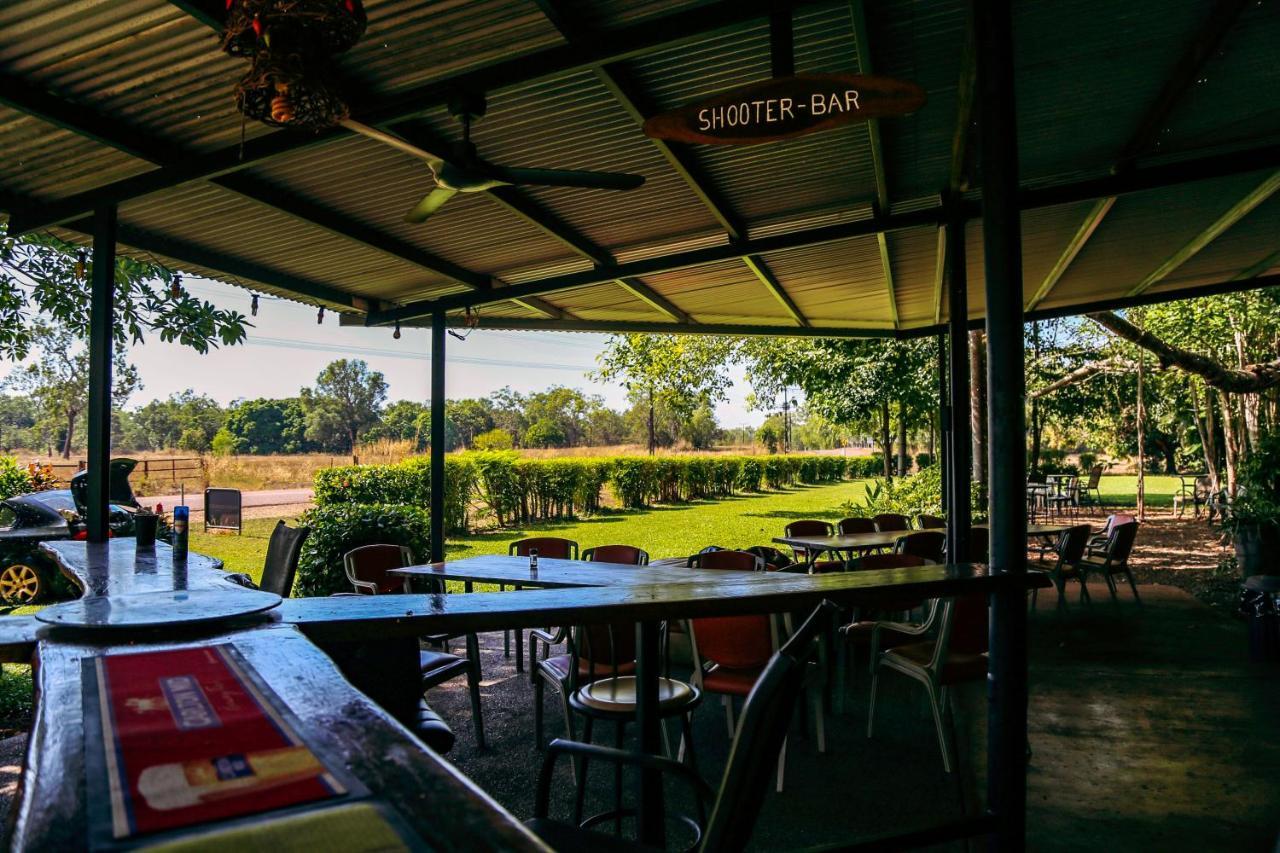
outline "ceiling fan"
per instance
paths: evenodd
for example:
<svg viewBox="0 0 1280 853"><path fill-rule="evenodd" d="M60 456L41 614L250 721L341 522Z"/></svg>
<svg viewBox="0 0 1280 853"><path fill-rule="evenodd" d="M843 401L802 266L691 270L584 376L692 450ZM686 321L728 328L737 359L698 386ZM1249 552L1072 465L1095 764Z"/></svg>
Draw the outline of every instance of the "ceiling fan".
<svg viewBox="0 0 1280 853"><path fill-rule="evenodd" d="M447 157L429 152L398 135L348 119L341 122L348 129L381 142L425 161L430 171L435 186L405 217L407 222L422 223L435 213L458 192L480 192L503 186L554 186L617 190L636 189L645 182L644 176L622 173L498 166L481 159L470 137L471 123L485 114L486 104L483 95L460 95L450 100L449 111L462 122L463 138L454 144Z"/></svg>

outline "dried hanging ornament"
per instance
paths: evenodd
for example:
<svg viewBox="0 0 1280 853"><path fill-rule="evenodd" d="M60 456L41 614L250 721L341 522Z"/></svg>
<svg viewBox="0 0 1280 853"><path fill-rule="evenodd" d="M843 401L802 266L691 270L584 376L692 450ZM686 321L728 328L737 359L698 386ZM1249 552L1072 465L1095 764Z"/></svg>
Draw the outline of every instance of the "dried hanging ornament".
<svg viewBox="0 0 1280 853"><path fill-rule="evenodd" d="M252 296L251 307L251 315L255 317L258 315L259 305L259 297L256 293Z"/></svg>
<svg viewBox="0 0 1280 853"><path fill-rule="evenodd" d="M82 249L77 252L77 257L75 265L75 276L79 281L84 281L86 273L86 251Z"/></svg>
<svg viewBox="0 0 1280 853"><path fill-rule="evenodd" d="M237 91L237 106L245 116L273 125L319 129L332 126L349 116L347 105L328 82L323 71L308 72L305 65L295 58L280 59L264 52L253 57L251 69L239 84Z"/></svg>

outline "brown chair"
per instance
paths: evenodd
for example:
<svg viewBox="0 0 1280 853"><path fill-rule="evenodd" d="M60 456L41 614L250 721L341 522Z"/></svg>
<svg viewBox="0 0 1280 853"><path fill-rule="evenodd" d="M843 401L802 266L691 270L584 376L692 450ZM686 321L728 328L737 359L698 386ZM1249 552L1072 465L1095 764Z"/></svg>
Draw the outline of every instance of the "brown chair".
<svg viewBox="0 0 1280 853"><path fill-rule="evenodd" d="M550 794L556 759L562 755L606 761L618 767L642 767L677 776L692 788L700 814L711 813L706 823L685 818L697 831L692 848L700 853L734 853L747 848L766 793L774 762L786 736L795 704L795 699L811 669L820 636L827 634L836 606L824 601L766 666L744 706L717 795L689 766L662 757L557 739L549 746L538 780L533 818L526 825L553 849L560 851L647 850L622 839L607 838L581 827L549 819Z"/></svg>
<svg viewBox="0 0 1280 853"><path fill-rule="evenodd" d="M404 546L388 544L376 544L359 547L346 553L343 559L345 573L358 594L396 594L406 592L406 579L388 574L391 570L413 565L415 561L411 549ZM465 634L467 653L465 658L443 651L419 650L422 693L461 675L467 677L478 749L484 749L486 745L484 734L480 691L481 673L477 636L473 633ZM445 635L437 635L427 638L432 642L443 642L449 638Z"/></svg>
<svg viewBox="0 0 1280 853"><path fill-rule="evenodd" d="M1102 556L1108 540L1115 525L1136 521L1136 517L1130 514L1122 513L1116 513L1108 516L1102 530L1089 538L1086 552L1086 556Z"/></svg>
<svg viewBox="0 0 1280 853"><path fill-rule="evenodd" d="M1096 464L1090 468L1088 480L1084 483L1078 486L1077 500L1079 505L1101 508L1105 508L1100 494L1100 482L1104 467L1100 464Z"/></svg>
<svg viewBox="0 0 1280 853"><path fill-rule="evenodd" d="M864 647L869 648L873 632L880 621L874 618L859 618L837 629L838 639L835 698L842 705L846 693L846 680L849 667L856 665L856 650ZM927 561L921 557L909 554L887 553L866 555L850 563L854 570L878 570L924 566ZM912 610L921 605L921 598L890 598L877 601L874 606L874 611L880 613L900 613ZM895 635L888 635L881 639L886 648L897 642L908 642L910 638L904 637L895 640Z"/></svg>
<svg viewBox="0 0 1280 853"><path fill-rule="evenodd" d="M1088 553L1077 565L1086 576L1093 572L1101 573L1106 581L1113 601L1118 601L1116 586L1113 575L1123 574L1128 581L1137 603L1141 603L1134 576L1129 566L1129 560L1138 530L1139 523L1131 518L1126 521L1118 521L1113 524L1105 542L1100 549L1089 548Z"/></svg>
<svg viewBox="0 0 1280 853"><path fill-rule="evenodd" d="M921 530L945 530L947 525L946 519L939 516L924 513L917 515L917 527Z"/></svg>
<svg viewBox="0 0 1280 853"><path fill-rule="evenodd" d="M293 586L302 547L309 535L311 528L303 526L291 528L281 519L273 530L269 542L259 589L279 595L283 598L290 597Z"/></svg>
<svg viewBox="0 0 1280 853"><path fill-rule="evenodd" d="M896 553L918 556L936 564L945 563L945 553L946 537L944 533L934 530L922 530L908 533L899 538L894 549Z"/></svg>
<svg viewBox="0 0 1280 853"><path fill-rule="evenodd" d="M920 625L881 624L872 635L873 672L868 719L868 738L873 734L876 695L880 670L886 668L899 672L919 682L925 687L934 720L945 773L952 769L951 744L944 718L949 706L949 688L960 683L983 680L987 677L988 605L986 596L968 596L960 598L935 600L928 620ZM881 651L883 632L922 636L936 627L935 639L903 644Z"/></svg>
<svg viewBox="0 0 1280 853"><path fill-rule="evenodd" d="M764 559L745 551L725 550L718 550L695 554L688 559L690 568L706 569L752 571L764 571Z"/></svg>
<svg viewBox="0 0 1280 853"><path fill-rule="evenodd" d="M645 566L649 564L650 558L649 554L640 548L628 545L605 545L586 549L582 552L581 559L587 561L616 564Z"/></svg>
<svg viewBox="0 0 1280 853"><path fill-rule="evenodd" d="M1092 604L1085 582L1084 571L1078 566L1084 556L1091 529L1090 525L1077 525L1068 528L1059 534L1054 550L1055 556L1054 566L1048 572L1058 592L1058 608L1060 612L1066 608L1066 599L1065 586L1068 579L1079 580L1081 600L1088 604ZM1031 595L1030 610L1035 612L1039 589L1033 589Z"/></svg>
<svg viewBox="0 0 1280 853"><path fill-rule="evenodd" d="M883 532L906 531L910 529L910 521L908 517L904 515L895 513L882 513L874 516L872 520L875 525L877 532Z"/></svg>
<svg viewBox="0 0 1280 853"><path fill-rule="evenodd" d="M866 518L855 517L851 517L840 520L837 524L837 530L840 535L854 535L872 533L877 532L874 520Z"/></svg>
<svg viewBox="0 0 1280 853"><path fill-rule="evenodd" d="M784 536L789 537L820 536L830 536L834 534L836 528L830 522L812 519L806 519L789 522L784 529ZM808 550L802 547L792 546L793 553L797 562L808 562L810 557Z"/></svg>

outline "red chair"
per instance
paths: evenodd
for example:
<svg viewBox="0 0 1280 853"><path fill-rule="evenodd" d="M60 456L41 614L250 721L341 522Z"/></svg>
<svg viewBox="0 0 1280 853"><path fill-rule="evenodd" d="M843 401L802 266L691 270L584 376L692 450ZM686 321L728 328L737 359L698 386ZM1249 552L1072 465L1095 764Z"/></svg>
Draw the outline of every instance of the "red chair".
<svg viewBox="0 0 1280 853"><path fill-rule="evenodd" d="M640 548L628 545L605 545L586 549L581 556L581 560L605 563L648 566L650 559L649 554Z"/></svg>
<svg viewBox="0 0 1280 853"><path fill-rule="evenodd" d="M945 534L936 530L923 530L908 533L898 540L895 547L896 553L918 556L936 564L945 562L945 550L946 538Z"/></svg>
<svg viewBox="0 0 1280 853"><path fill-rule="evenodd" d="M877 532L884 532L905 531L910 529L910 521L908 517L904 515L895 513L882 513L873 517L872 520L875 525Z"/></svg>
<svg viewBox="0 0 1280 853"><path fill-rule="evenodd" d="M689 558L690 568L722 570L763 571L763 560L759 557L746 551L722 550L702 552Z"/></svg>
<svg viewBox="0 0 1280 853"><path fill-rule="evenodd" d="M875 701L880 669L886 667L918 681L925 687L934 720L945 772L951 773L951 744L944 718L949 705L949 687L961 683L986 679L988 670L988 602L986 596L967 596L955 599L935 600L929 619L923 625L896 625L891 623L880 626L872 636L873 674L868 721L868 738L873 734ZM886 630L920 637L936 626L937 632L933 640L904 644L880 652L881 633Z"/></svg>
<svg viewBox="0 0 1280 853"><path fill-rule="evenodd" d="M821 536L832 536L835 531L834 525L826 521L810 519L792 521L784 527L784 535L788 537ZM805 562L809 560L808 550L802 547L792 546L794 557L797 562Z"/></svg>
<svg viewBox="0 0 1280 853"><path fill-rule="evenodd" d="M537 548L539 557L562 559L578 559L578 542L560 537L530 537L510 543L508 553L512 556L528 556L531 549Z"/></svg>
<svg viewBox="0 0 1280 853"><path fill-rule="evenodd" d="M835 695L841 704L846 694L846 677L852 685L851 667L856 665L856 649L863 647L869 648L876 626L883 624L879 620L858 618L838 629L837 676ZM916 567L926 565L927 560L914 554L869 554L851 563L857 571ZM876 601L875 612L899 613L915 609L922 603L919 598L911 599L892 598ZM883 637L881 641L885 647L910 641L908 637L891 634Z"/></svg>
<svg viewBox="0 0 1280 853"><path fill-rule="evenodd" d="M343 558L344 571L358 594L403 594L406 590L406 579L390 575L390 570L412 565L416 562L410 548L404 546L388 544L374 544L360 547L346 553ZM443 651L419 650L421 682L424 699L427 690L465 674L467 678L473 715L473 722L478 748L485 749L485 742L480 691L481 673L477 636L473 633L464 634L467 650L465 658ZM430 642L443 644L450 638L446 635L435 635L427 638ZM430 715L424 713L420 722L428 731L431 727Z"/></svg>
<svg viewBox="0 0 1280 853"><path fill-rule="evenodd" d="M877 532L874 520L866 518L851 517L840 520L837 524L837 530L840 535L853 535L873 533Z"/></svg>
<svg viewBox="0 0 1280 853"><path fill-rule="evenodd" d="M946 519L939 516L921 513L917 517L917 525L919 530L929 530L938 529L945 530L947 525Z"/></svg>

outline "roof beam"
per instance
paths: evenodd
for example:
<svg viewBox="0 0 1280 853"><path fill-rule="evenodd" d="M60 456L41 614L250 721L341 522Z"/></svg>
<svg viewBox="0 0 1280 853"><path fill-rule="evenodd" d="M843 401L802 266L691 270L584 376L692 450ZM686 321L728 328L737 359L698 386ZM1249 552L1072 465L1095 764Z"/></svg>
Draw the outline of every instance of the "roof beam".
<svg viewBox="0 0 1280 853"><path fill-rule="evenodd" d="M1206 63L1218 50L1227 34L1247 5L1247 0L1218 0L1204 25L1199 29L1168 75L1160 92L1121 151L1112 172L1125 173L1133 170L1137 159L1158 146L1160 134L1179 102L1200 76ZM1026 306L1026 310L1032 310L1047 297L1114 205L1115 196L1098 200Z"/></svg>
<svg viewBox="0 0 1280 853"><path fill-rule="evenodd" d="M479 329L543 331L566 331L655 334L693 334L782 337L865 338L886 338L915 337L914 330L909 334L900 333L890 328L864 328L776 326L772 325L643 322L627 321L567 321L563 322L496 317L485 315L480 317ZM465 318L451 314L446 321L449 326L462 326L466 324Z"/></svg>
<svg viewBox="0 0 1280 853"><path fill-rule="evenodd" d="M616 282L634 297L644 302L674 322L686 324L691 324L696 322L693 317L648 285L636 278L619 278Z"/></svg>
<svg viewBox="0 0 1280 853"><path fill-rule="evenodd" d="M767 0L720 0L649 19L601 33L599 38L550 48L511 58L364 103L353 117L362 122L386 128L445 104L453 91L489 91L569 74L607 63L616 62L689 41L768 14L773 5ZM177 163L49 203L29 206L25 212L28 230L39 229L86 215L101 203L117 204L179 185L247 168L272 158L348 136L349 130L335 128L314 134L279 131L205 154L193 155ZM194 8L209 9L209 3L196 0L177 0L177 6L189 12ZM196 17L207 25L220 24L221 17L207 12Z"/></svg>
<svg viewBox="0 0 1280 853"><path fill-rule="evenodd" d="M966 33L961 56L960 73L957 85L957 117L952 139L948 189L953 193L963 192L969 188L968 164L971 152L969 144L976 100L974 96L976 77L976 53L971 11L966 16Z"/></svg>
<svg viewBox="0 0 1280 853"><path fill-rule="evenodd" d="M1253 279L1257 277L1280 264L1280 250L1276 250L1231 278L1231 281L1243 281Z"/></svg>
<svg viewBox="0 0 1280 853"><path fill-rule="evenodd" d="M229 174L212 178L212 183L297 219L473 288L490 287L489 277L472 272L411 244L324 207L248 176ZM191 153L81 104L75 104L50 91L35 88L9 75L0 74L0 102L33 117L136 157L163 166L180 162ZM16 235L32 229L20 211L10 219L10 233Z"/></svg>
<svg viewBox="0 0 1280 853"><path fill-rule="evenodd" d="M807 327L812 325L787 293L763 259L756 255L745 255L742 259L747 266L798 325L802 327Z"/></svg>
<svg viewBox="0 0 1280 853"><path fill-rule="evenodd" d="M1197 254L1224 232L1280 189L1280 169L1269 175L1266 179L1233 205L1217 219L1176 251L1158 267L1127 292L1126 296L1138 296L1167 277Z"/></svg>
<svg viewBox="0 0 1280 853"><path fill-rule="evenodd" d="M952 238L945 224L939 224L937 231L937 244L934 279L934 324L941 324L941 320L944 286L946 281L947 261L946 251L947 247L947 241Z"/></svg>

